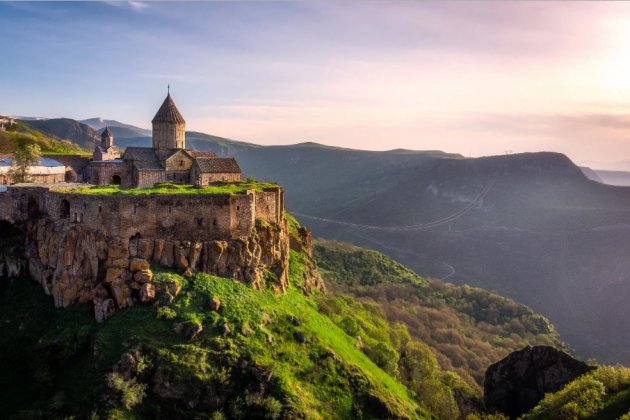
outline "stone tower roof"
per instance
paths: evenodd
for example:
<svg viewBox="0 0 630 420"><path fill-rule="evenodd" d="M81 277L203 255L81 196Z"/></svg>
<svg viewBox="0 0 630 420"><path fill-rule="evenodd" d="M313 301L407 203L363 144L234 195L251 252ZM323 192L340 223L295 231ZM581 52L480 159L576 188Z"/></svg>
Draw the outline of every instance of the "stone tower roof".
<svg viewBox="0 0 630 420"><path fill-rule="evenodd" d="M164 123L181 124L185 124L185 121L169 94L168 94L166 98L153 119L151 123Z"/></svg>
<svg viewBox="0 0 630 420"><path fill-rule="evenodd" d="M103 140L107 138L112 137L113 137L112 133L109 130L107 126L103 132L102 131L101 138Z"/></svg>

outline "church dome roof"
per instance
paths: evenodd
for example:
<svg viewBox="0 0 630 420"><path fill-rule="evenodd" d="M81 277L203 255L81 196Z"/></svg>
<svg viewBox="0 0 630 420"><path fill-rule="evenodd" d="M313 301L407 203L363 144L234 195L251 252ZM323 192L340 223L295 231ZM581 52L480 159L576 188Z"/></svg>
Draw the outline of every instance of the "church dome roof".
<svg viewBox="0 0 630 420"><path fill-rule="evenodd" d="M166 123L185 124L185 121L169 94L168 94L166 98L153 119L151 123Z"/></svg>

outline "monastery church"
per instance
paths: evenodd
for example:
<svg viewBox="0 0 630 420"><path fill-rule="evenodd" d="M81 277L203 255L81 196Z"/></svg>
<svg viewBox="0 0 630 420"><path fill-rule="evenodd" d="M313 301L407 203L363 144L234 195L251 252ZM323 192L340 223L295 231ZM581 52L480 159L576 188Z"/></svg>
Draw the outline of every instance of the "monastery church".
<svg viewBox="0 0 630 420"><path fill-rule="evenodd" d="M221 158L211 151L195 151L186 149L185 120L177 108L169 93L152 121L152 147L128 147L123 155L115 145L112 133L106 127L101 136L101 143L96 145L88 168L90 183L97 185L118 184L124 187L150 187L158 183L167 182L190 184L201 186L216 182L241 180L241 170L234 158Z"/></svg>

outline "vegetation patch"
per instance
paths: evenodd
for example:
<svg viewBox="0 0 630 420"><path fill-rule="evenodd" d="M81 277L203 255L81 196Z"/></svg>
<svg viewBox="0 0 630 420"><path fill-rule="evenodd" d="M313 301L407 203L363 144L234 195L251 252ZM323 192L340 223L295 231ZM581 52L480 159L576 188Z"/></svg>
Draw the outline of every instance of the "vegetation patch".
<svg viewBox="0 0 630 420"><path fill-rule="evenodd" d="M229 182L208 186L198 187L190 185L167 183L161 183L149 188L123 188L118 185L92 186L81 187L64 191L67 193L91 195L147 195L151 194L184 195L228 194L232 195L237 194L244 194L249 190L260 192L267 188L279 187L277 184L256 182Z"/></svg>
<svg viewBox="0 0 630 420"><path fill-rule="evenodd" d="M525 419L584 419L588 418L607 419L630 418L630 369L622 366L601 366L595 370L580 377L571 382L558 392L547 394L543 400L533 409L521 418Z"/></svg>
<svg viewBox="0 0 630 420"><path fill-rule="evenodd" d="M0 152L11 153L22 147L29 145L35 145L39 147L44 155L88 155L92 153L85 150L69 140L60 140L47 135L22 122L18 122L5 131L0 133Z"/></svg>
<svg viewBox="0 0 630 420"><path fill-rule="evenodd" d="M345 294L364 303L374 306L373 312L381 313L389 323L402 323L408 330L413 339L425 344L429 347L443 369L457 373L481 395L486 368L511 353L528 345L550 345L562 349L566 349L554 328L547 319L527 307L512 300L481 289L467 286L458 286L437 280L425 279L379 252L329 241L317 240L314 245L314 255L328 288L339 294Z"/></svg>

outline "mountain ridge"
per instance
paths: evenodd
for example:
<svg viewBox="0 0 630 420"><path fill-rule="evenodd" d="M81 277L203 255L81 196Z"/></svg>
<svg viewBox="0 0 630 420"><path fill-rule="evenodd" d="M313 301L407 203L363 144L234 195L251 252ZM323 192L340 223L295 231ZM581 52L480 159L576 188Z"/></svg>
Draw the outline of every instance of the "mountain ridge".
<svg viewBox="0 0 630 420"><path fill-rule="evenodd" d="M617 333L613 325L630 329L630 311L621 302L630 295L630 266L624 253L630 246L630 240L622 229L612 230L607 227L630 225L630 195L627 188L605 185L588 179L580 168L562 154L545 152L476 158L451 157L447 154L399 154L319 147L311 143L305 146L261 146L198 133L189 133L188 142L191 148L214 150L219 156L234 155L246 176L279 182L286 188L286 207L312 226L315 235L377 249L400 261L425 277L445 277L455 283L468 282L475 286L497 291L526 304L548 317L583 358L596 357L608 362L630 362L630 341ZM120 139L123 145L149 145L150 138Z"/></svg>

